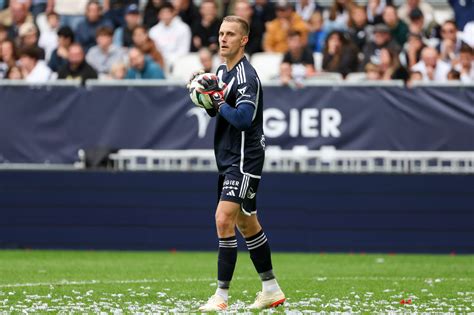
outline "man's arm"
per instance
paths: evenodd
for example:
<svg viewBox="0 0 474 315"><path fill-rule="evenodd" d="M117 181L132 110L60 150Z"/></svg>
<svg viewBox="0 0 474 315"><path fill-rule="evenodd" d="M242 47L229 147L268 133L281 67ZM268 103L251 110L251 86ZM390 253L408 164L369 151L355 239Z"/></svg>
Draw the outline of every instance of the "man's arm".
<svg viewBox="0 0 474 315"><path fill-rule="evenodd" d="M232 107L226 103L224 103L219 110L220 115L224 117L228 122L240 131L245 131L251 127L252 123L253 114L255 109L253 105L249 103L242 103L236 108Z"/></svg>

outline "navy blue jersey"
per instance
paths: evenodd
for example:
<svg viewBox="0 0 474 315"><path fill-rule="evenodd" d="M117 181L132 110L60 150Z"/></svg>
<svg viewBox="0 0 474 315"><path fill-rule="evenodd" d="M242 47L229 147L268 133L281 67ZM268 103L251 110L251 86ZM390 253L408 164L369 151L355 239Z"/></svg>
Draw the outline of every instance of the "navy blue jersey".
<svg viewBox="0 0 474 315"><path fill-rule="evenodd" d="M259 178L261 174L263 166L265 141L263 131L263 98L261 84L256 71L244 56L233 69L229 70L225 64L221 65L217 70L217 76L228 85L225 94L225 99L226 103L235 108L244 103L252 105L254 110L251 127L245 131L241 131L234 127L221 115L217 115L217 119L214 142L214 146L217 164L220 173L225 173L230 166L239 167L241 173L253 177Z"/></svg>

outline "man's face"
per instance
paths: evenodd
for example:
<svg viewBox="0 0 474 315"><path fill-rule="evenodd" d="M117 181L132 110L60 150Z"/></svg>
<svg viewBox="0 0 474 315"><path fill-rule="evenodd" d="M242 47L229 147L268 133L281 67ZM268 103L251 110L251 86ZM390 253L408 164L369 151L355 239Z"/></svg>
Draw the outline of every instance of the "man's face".
<svg viewBox="0 0 474 315"><path fill-rule="evenodd" d="M432 67L436 67L437 59L438 59L438 55L437 51L434 48L428 47L422 51L422 59L426 66Z"/></svg>
<svg viewBox="0 0 474 315"><path fill-rule="evenodd" d="M84 53L82 48L77 45L73 45L75 46L71 46L69 50L68 60L70 64L72 67L76 67L80 65L84 60Z"/></svg>
<svg viewBox="0 0 474 315"><path fill-rule="evenodd" d="M200 9L200 13L203 19L208 20L212 20L216 18L217 16L217 9L214 3L208 2L204 2L203 4L202 2Z"/></svg>
<svg viewBox="0 0 474 315"><path fill-rule="evenodd" d="M393 7L389 6L390 7L386 7L383 13L383 19L386 24L391 27L395 27L398 22L398 18L397 13Z"/></svg>
<svg viewBox="0 0 474 315"><path fill-rule="evenodd" d="M97 22L100 18L101 14L101 10L98 4L94 3L92 3L88 5L86 12L86 16L88 21L91 22Z"/></svg>
<svg viewBox="0 0 474 315"><path fill-rule="evenodd" d="M461 66L464 68L470 69L472 65L472 61L474 60L474 54L472 54L468 52L461 52L459 57Z"/></svg>
<svg viewBox="0 0 474 315"><path fill-rule="evenodd" d="M249 21L252 15L252 10L251 5L245 2L239 2L235 4L235 6L234 11L236 15L243 18Z"/></svg>
<svg viewBox="0 0 474 315"><path fill-rule="evenodd" d="M167 8L164 8L159 11L159 20L163 22L165 25L169 25L171 22L174 16L173 12L171 9Z"/></svg>
<svg viewBox="0 0 474 315"><path fill-rule="evenodd" d="M241 47L243 47L248 39L248 37L242 35L242 31L239 24L235 22L228 22L224 21L221 25L219 32L220 55L225 58L232 57L236 56L239 51Z"/></svg>
<svg viewBox="0 0 474 315"><path fill-rule="evenodd" d="M130 13L125 15L125 19L126 23L129 28L129 29L133 29L135 26L139 25L140 18L140 14Z"/></svg>
<svg viewBox="0 0 474 315"><path fill-rule="evenodd" d="M11 7L12 18L15 23L18 24L25 22L27 16L27 12L26 5L22 3L15 2Z"/></svg>
<svg viewBox="0 0 474 315"><path fill-rule="evenodd" d="M374 37L374 41L376 45L381 46L386 44L390 39L390 34L386 32L375 32Z"/></svg>
<svg viewBox="0 0 474 315"><path fill-rule="evenodd" d="M112 43L112 37L108 35L106 35L102 34L98 36L96 40L99 47L103 50L107 50L110 46Z"/></svg>
<svg viewBox="0 0 474 315"><path fill-rule="evenodd" d="M142 70L144 66L144 55L141 53L136 49L132 49L129 54L130 65L134 68L140 70Z"/></svg>
<svg viewBox="0 0 474 315"><path fill-rule="evenodd" d="M301 48L301 41L299 36L297 35L292 35L294 36L290 36L288 40L288 47L290 51L295 52L299 52Z"/></svg>
<svg viewBox="0 0 474 315"><path fill-rule="evenodd" d="M24 56L26 55L20 57L20 66L28 72L29 72L34 68L36 64L36 60L28 56Z"/></svg>

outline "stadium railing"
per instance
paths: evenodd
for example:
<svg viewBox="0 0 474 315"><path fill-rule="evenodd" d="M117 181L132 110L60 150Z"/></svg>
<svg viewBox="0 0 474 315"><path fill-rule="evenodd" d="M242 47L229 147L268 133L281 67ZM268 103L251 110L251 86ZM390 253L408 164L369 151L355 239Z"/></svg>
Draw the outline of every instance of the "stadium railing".
<svg viewBox="0 0 474 315"><path fill-rule="evenodd" d="M437 174L441 173L452 174L474 174L474 152L422 151L341 151L330 147L319 150L308 150L303 147L297 147L292 150L283 150L273 147L269 147L266 152L266 156L264 168L266 172L315 173L367 173L420 174ZM109 155L115 170L144 171L216 171L216 167L213 150L120 150Z"/></svg>

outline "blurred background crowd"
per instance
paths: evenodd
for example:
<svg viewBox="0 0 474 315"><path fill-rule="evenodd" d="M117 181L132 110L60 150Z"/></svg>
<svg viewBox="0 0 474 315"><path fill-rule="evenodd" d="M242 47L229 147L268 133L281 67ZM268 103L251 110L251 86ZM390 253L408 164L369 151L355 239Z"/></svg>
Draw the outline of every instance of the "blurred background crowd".
<svg viewBox="0 0 474 315"><path fill-rule="evenodd" d="M246 53L263 80L298 86L309 80L327 79L359 81L372 80L402 80L409 83L417 80L440 82L451 80L474 83L474 0L449 0L442 9L434 8L428 0L402 0L396 3L391 0L334 0L323 3L311 0L283 1L253 0L171 0L0 0L0 80L23 80L34 83L60 79L84 81L88 79L112 80L131 79L155 79L184 80L198 67L208 72L215 70L221 61L218 55L218 31L222 17L231 14L241 16L249 22L251 31Z"/></svg>

